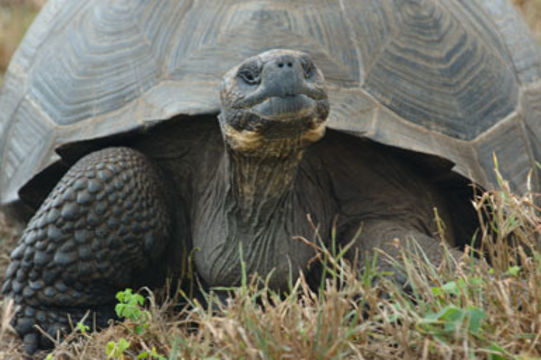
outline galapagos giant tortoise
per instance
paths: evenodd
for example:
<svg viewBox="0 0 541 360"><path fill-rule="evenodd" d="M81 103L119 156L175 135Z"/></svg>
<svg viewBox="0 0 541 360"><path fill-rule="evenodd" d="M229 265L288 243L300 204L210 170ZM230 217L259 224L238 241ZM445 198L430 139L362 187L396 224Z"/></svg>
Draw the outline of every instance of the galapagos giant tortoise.
<svg viewBox="0 0 541 360"><path fill-rule="evenodd" d="M270 274L273 288L283 289L313 255L312 249L293 237L313 238L314 229L307 215L326 239L336 221L338 241L350 241L362 224L354 248L363 252L378 246L392 252L391 239L415 237L436 262L442 249L434 236L433 206L447 223L452 244L461 245L472 222L469 182L488 189L495 184L492 153L500 159L500 171L518 192L526 189L526 176L541 153L541 54L523 22L506 0L380 0L156 1L50 0L30 29L8 69L0 102L0 200L15 215L34 214L13 253L2 290L18 305L13 323L30 352L46 344L32 325L37 324L52 334L67 324L66 313L76 320L88 309L95 311L100 325L111 316L116 290L153 282L180 268L184 255L193 251L195 269L204 286L233 285L240 281L239 242L249 273ZM534 187L540 179L533 174Z"/></svg>

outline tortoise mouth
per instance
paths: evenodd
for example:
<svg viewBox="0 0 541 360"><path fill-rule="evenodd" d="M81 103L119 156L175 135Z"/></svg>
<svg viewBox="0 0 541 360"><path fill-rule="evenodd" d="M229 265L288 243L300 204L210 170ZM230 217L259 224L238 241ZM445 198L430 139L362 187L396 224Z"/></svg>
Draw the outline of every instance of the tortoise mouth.
<svg viewBox="0 0 541 360"><path fill-rule="evenodd" d="M284 121L296 119L305 118L316 112L317 102L313 99L303 94L284 96L272 96L251 107L251 112L261 118L267 120Z"/></svg>

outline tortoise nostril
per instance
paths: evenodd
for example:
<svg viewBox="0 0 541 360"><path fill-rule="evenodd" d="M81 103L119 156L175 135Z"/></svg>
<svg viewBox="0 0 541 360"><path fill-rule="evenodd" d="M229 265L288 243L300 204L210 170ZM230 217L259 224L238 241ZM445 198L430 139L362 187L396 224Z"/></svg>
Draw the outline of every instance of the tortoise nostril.
<svg viewBox="0 0 541 360"><path fill-rule="evenodd" d="M291 68L293 65L294 64L290 61L288 62L287 63L287 64L283 62L276 63L278 64L276 65L280 68L282 68L286 65Z"/></svg>

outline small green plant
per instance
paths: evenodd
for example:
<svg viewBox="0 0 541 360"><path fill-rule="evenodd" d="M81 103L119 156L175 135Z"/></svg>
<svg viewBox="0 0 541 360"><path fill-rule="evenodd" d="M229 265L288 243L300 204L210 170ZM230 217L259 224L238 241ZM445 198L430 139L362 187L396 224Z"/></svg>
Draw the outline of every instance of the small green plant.
<svg viewBox="0 0 541 360"><path fill-rule="evenodd" d="M506 273L503 274L506 276L510 276L517 277L522 267L514 265L516 266L510 266Z"/></svg>
<svg viewBox="0 0 541 360"><path fill-rule="evenodd" d="M141 359L149 359L166 360L166 357L165 357L157 352L155 347L153 347L150 352L148 352L146 351L139 354L136 359L138 360Z"/></svg>
<svg viewBox="0 0 541 360"><path fill-rule="evenodd" d="M87 334L90 329L90 327L86 325L82 322L81 321L76 324L76 330L77 330L83 335L87 335Z"/></svg>
<svg viewBox="0 0 541 360"><path fill-rule="evenodd" d="M151 318L149 314L143 307L145 300L143 296L137 293L133 293L132 289L128 288L123 291L117 292L116 297L119 302L115 307L115 311L118 317L127 319L135 323L134 331L136 335L141 335L148 329ZM108 342L106 348L107 359L124 359L124 352L129 348L131 343L122 337L117 342L113 341ZM167 358L157 352L156 347L152 347L151 351L144 351L138 354L136 359L149 359L164 360ZM89 330L85 325L78 323L76 328L84 334Z"/></svg>
<svg viewBox="0 0 541 360"><path fill-rule="evenodd" d="M135 333L139 335L143 333L143 331L149 327L149 314L141 307L144 303L144 299L142 295L132 292L132 289L128 288L125 290L117 293L116 297L119 302L115 307L115 311L118 317L129 319L135 323Z"/></svg>
<svg viewBox="0 0 541 360"><path fill-rule="evenodd" d="M481 328L483 320L487 317L485 312L480 308L471 306L466 308L460 308L454 305L447 305L436 313L429 313L423 318L419 324L422 330L439 338L453 337L457 331L467 330L471 335L477 335Z"/></svg>
<svg viewBox="0 0 541 360"><path fill-rule="evenodd" d="M107 343L106 350L107 359L119 359L123 360L125 358L124 355L124 351L129 348L130 344L131 343L124 338L120 338L117 342L111 341Z"/></svg>
<svg viewBox="0 0 541 360"><path fill-rule="evenodd" d="M431 287L432 294L443 302L448 301L446 295L454 296L457 297L461 295L470 296L470 297L478 294L486 283L486 280L480 277L476 276L469 276L465 278L460 278L454 281L450 281L445 283L439 287Z"/></svg>

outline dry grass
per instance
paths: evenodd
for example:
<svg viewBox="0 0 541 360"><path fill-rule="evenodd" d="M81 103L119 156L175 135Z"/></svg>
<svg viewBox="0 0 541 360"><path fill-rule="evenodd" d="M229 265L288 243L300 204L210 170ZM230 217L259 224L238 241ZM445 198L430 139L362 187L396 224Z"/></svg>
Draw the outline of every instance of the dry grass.
<svg viewBox="0 0 541 360"><path fill-rule="evenodd" d="M512 2L520 9L528 24L533 31L535 35L538 42L541 43L541 0L513 0Z"/></svg>
<svg viewBox="0 0 541 360"><path fill-rule="evenodd" d="M22 354L22 349L20 340L13 334L9 325L9 320L11 316L12 310L11 306L0 295L0 359L16 358ZM18 233L15 226L9 222L0 211L0 271L2 282L3 280L3 275L9 262L9 254L11 249L13 249L17 241Z"/></svg>
<svg viewBox="0 0 541 360"><path fill-rule="evenodd" d="M37 14L40 8L45 1L43 0L0 0L0 87L2 83L3 74L7 68L10 60L19 43L23 37L27 29Z"/></svg>
<svg viewBox="0 0 541 360"><path fill-rule="evenodd" d="M51 358L80 359L105 359L107 346L118 348L124 338L130 346L117 357L129 359L147 351L149 358L159 358L158 353L173 359L225 358L300 359L458 359L473 358L497 360L502 359L532 359L541 357L541 256L534 241L541 237L541 219L530 198L513 196L503 185L503 191L483 194L477 201L478 211L489 215L480 232L491 266L483 260L473 264L468 259L453 273L444 266L437 270L417 254L405 254L407 265L403 268L410 282L411 291L407 294L371 267L360 277L348 265L339 259L334 262L326 249L321 250L331 276L319 292L310 290L302 277L285 299L266 289L262 280L254 280L235 290L226 307L217 302L218 311L210 311L195 302L179 311L169 302L155 302L153 294L148 294L149 306L141 311L148 315L148 327L140 334L136 334L134 321L114 324L100 333L76 331L68 336L68 341L58 345L51 354ZM0 0L0 77L17 45L41 4L31 0ZM2 299L0 321L0 359L22 359L21 343L8 326L12 305ZM0 214L0 273L4 273L9 251L18 237L15 228ZM530 25L541 41L541 0L516 0ZM375 286L370 280L378 276L380 280ZM512 238L517 246L504 245ZM386 298L379 297L381 293L389 294Z"/></svg>

